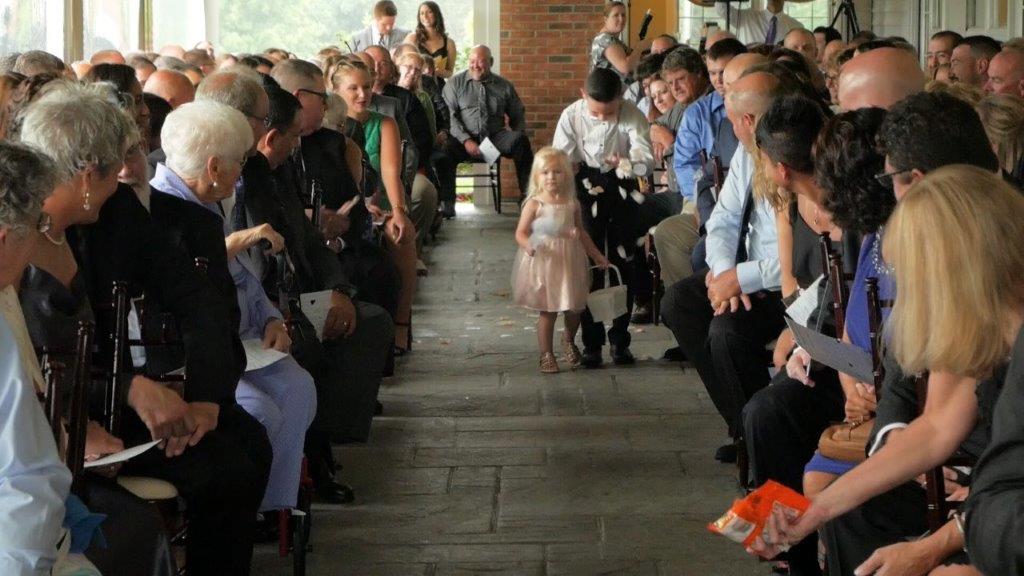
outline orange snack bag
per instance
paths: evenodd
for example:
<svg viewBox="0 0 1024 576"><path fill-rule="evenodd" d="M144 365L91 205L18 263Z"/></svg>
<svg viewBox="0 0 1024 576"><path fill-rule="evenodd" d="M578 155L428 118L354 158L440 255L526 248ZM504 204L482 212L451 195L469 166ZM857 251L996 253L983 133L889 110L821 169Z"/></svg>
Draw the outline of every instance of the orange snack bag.
<svg viewBox="0 0 1024 576"><path fill-rule="evenodd" d="M741 500L736 500L730 509L716 521L708 525L709 530L749 547L762 532L776 502L783 506L789 512L794 512L793 517L799 516L810 506L810 500L793 490L774 481L769 481Z"/></svg>

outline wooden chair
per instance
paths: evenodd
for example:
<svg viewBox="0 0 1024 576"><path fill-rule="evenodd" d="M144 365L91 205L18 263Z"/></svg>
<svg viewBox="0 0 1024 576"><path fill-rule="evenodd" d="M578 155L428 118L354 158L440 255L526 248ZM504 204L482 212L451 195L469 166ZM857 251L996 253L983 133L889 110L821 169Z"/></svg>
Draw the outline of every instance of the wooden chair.
<svg viewBox="0 0 1024 576"><path fill-rule="evenodd" d="M652 288L651 301L652 321L655 326L660 325L660 303L665 291L664 283L661 277L661 267L657 252L653 233L648 232L644 239L645 261L648 271L651 276L651 284Z"/></svg>
<svg viewBox="0 0 1024 576"><path fill-rule="evenodd" d="M84 468L86 433L89 416L89 392L92 381L91 365L95 327L92 323L79 322L74 345L70 348L44 348L39 351L40 363L46 381L47 393L44 402L44 410L48 417L56 442L64 457L64 461L72 475L72 492L81 488L81 479ZM64 410L65 387L69 388L67 411ZM65 435L65 412L67 416Z"/></svg>
<svg viewBox="0 0 1024 576"><path fill-rule="evenodd" d="M491 196L495 211L498 215L502 213L501 169L501 158L493 164L487 165L487 172L482 174L472 171L467 174L459 174L456 168L456 181L463 179L469 179L474 189L476 188L477 177L485 177ZM482 159L471 159L459 165L467 164L473 166L487 163Z"/></svg>

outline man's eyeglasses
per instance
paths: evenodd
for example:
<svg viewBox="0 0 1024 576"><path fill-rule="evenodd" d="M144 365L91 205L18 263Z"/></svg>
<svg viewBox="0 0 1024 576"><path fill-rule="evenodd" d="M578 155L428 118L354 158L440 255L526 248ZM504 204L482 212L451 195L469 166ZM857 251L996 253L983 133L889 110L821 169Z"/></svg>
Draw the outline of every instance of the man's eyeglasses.
<svg viewBox="0 0 1024 576"><path fill-rule="evenodd" d="M911 169L906 169L885 173L880 173L873 176L879 184L889 187L893 187L893 178L898 175L910 172L913 170Z"/></svg>
<svg viewBox="0 0 1024 576"><path fill-rule="evenodd" d="M327 92L323 92L307 89L300 88L296 92L304 92L313 95L317 96L321 100L324 105L326 105L328 100L328 96Z"/></svg>
<svg viewBox="0 0 1024 576"><path fill-rule="evenodd" d="M262 117L247 113L243 113L249 118L255 120L263 125L264 127L269 128L270 126L270 119L269 115Z"/></svg>

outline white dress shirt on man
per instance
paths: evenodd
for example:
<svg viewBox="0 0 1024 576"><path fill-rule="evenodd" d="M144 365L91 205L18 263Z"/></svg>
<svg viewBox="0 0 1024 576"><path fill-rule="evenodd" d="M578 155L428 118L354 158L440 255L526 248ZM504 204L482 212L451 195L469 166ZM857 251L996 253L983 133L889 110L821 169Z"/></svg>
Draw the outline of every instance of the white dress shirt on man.
<svg viewBox="0 0 1024 576"><path fill-rule="evenodd" d="M572 162L603 170L612 169L604 161L611 156L628 157L633 165L642 164L648 169L647 173L653 170L654 162L649 132L650 124L634 104L623 101L617 120L607 121L596 119L589 112L585 100L580 99L563 110L556 127L552 146L566 153Z"/></svg>
<svg viewBox="0 0 1024 576"><path fill-rule="evenodd" d="M765 9L745 8L739 7L750 4L733 2L729 4L730 30L735 33L738 39L745 44L766 42L771 26L772 19L776 17L776 28L772 45L781 42L790 30L804 27L800 22L783 12L776 14ZM715 2L715 9L721 20L720 25L724 26L726 17L727 4L723 2Z"/></svg>

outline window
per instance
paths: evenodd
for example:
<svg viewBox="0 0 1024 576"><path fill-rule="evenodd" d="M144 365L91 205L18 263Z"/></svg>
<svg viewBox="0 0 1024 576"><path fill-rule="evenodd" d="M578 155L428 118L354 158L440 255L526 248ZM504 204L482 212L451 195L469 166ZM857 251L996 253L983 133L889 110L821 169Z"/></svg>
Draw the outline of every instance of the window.
<svg viewBox="0 0 1024 576"><path fill-rule="evenodd" d="M153 21L152 25L153 43L153 49L157 51L167 45L180 45L187 50L192 48L198 43L208 38L207 29L206 2L202 0L153 0ZM248 4L251 2L240 2L236 0L229 4Z"/></svg>
<svg viewBox="0 0 1024 576"><path fill-rule="evenodd" d="M64 56L64 7L62 2L41 2L37 0L0 0L0 53L7 54L35 49L44 50L58 56Z"/></svg>
<svg viewBox="0 0 1024 576"><path fill-rule="evenodd" d="M307 0L300 3L282 2L278 0L247 0L246 2L220 1L218 15L220 34L218 52L247 53L260 52L270 47L280 47L291 51L304 58L312 57L319 49L331 45L340 46L344 51L347 42L370 23L374 0ZM461 55L473 45L473 0L449 0L441 4L448 34L456 44ZM397 0L398 16L395 26L410 31L415 28L420 0Z"/></svg>
<svg viewBox="0 0 1024 576"><path fill-rule="evenodd" d="M834 15L834 11L829 0L814 0L810 2L787 2L784 11L789 15L801 22L805 28L812 30L820 26L829 26Z"/></svg>
<svg viewBox="0 0 1024 576"><path fill-rule="evenodd" d="M84 23L83 30L83 54L87 57L100 50L112 49L127 53L138 49L139 41L139 2L127 2L120 0L85 0L83 4Z"/></svg>

